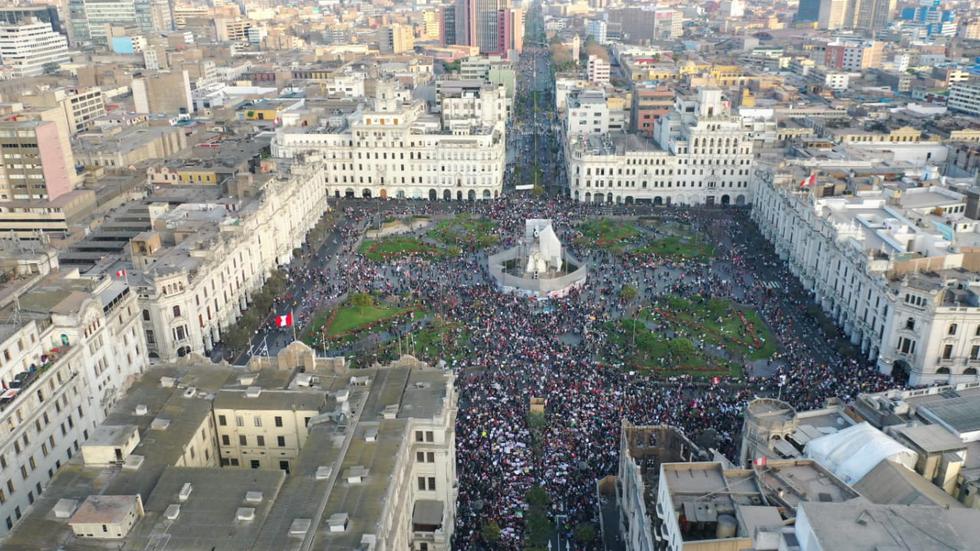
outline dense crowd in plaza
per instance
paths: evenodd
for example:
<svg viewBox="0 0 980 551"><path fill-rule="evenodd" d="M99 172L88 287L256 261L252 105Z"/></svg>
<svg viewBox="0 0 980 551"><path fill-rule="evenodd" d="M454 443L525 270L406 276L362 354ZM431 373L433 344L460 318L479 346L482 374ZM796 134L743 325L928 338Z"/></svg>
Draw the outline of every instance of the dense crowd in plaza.
<svg viewBox="0 0 980 551"><path fill-rule="evenodd" d="M370 262L355 252L365 228L376 221L377 213L348 207L336 229L338 253L330 259L307 259L289 272L294 288L278 307L293 309L301 327L317 312L333 306L341 294L357 291L373 291L388 295L411 294L429 309L461 323L469 338L469 354L455 366L461 399L456 432L460 482L455 547L461 549L523 549L525 496L531 487L542 485L566 517L564 532L567 537L578 523L594 522L598 513L594 481L617 470L621 418L640 424L666 423L680 427L693 439L711 428L714 446L733 458L744 405L753 395L780 395L798 408L820 407L829 396L851 397L860 392L882 390L891 384L866 363L843 356L805 311L810 299L756 232L745 211L711 211L657 209L660 221L684 223L716 242L714 259L683 260L611 254L605 250L570 247L590 268L586 288L546 307L525 298L501 294L490 282L484 261L489 251L465 250L459 257L443 260L409 256L382 263ZM780 342L771 377L726 379L717 384L684 376L654 379L607 360L629 356L609 340L603 323L629 312L619 295L623 284L636 285L640 303L665 295L725 297L756 307ZM609 207L560 201L511 200L449 205L442 203L389 203L386 215L437 215L451 208L493 219L503 247L511 246L522 235L526 218L551 218L564 244L574 242L576 224L585 217L614 214ZM545 398L547 423L538 451L533 449L527 420L529 399ZM501 528L500 540L488 547L481 539L481 527L492 520ZM617 207L615 214L633 214L646 207Z"/></svg>

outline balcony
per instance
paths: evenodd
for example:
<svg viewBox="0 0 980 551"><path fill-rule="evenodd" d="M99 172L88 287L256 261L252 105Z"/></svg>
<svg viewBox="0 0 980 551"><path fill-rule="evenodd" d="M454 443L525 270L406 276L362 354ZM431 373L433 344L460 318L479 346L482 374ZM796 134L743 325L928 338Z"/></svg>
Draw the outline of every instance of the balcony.
<svg viewBox="0 0 980 551"><path fill-rule="evenodd" d="M44 374L48 371L57 363L59 359L67 355L69 351L73 348L71 345L55 347L40 356L41 365L34 367L33 371L29 370L23 373L29 374L23 379L23 386L9 389L0 396L0 414L8 409L19 407L24 401L24 396L28 395L30 390L41 387L39 384L45 379Z"/></svg>

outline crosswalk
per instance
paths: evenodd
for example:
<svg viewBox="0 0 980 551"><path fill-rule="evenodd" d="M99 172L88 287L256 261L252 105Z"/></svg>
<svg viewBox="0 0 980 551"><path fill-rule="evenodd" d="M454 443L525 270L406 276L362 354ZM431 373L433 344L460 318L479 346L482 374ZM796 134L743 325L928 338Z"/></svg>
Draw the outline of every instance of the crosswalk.
<svg viewBox="0 0 980 551"><path fill-rule="evenodd" d="M775 281L763 281L761 284L764 288L772 290L779 289L781 288L781 284Z"/></svg>

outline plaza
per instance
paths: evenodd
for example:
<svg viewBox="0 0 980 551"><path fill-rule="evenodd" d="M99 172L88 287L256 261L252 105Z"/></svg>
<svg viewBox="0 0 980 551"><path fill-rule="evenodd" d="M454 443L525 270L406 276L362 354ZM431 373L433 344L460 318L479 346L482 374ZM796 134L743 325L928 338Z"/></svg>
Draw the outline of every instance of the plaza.
<svg viewBox="0 0 980 551"><path fill-rule="evenodd" d="M755 227L746 209L595 205L554 198L536 200L523 197L490 202L387 201L378 205L355 199L337 203L337 223L319 250L304 249L288 273L290 288L271 310L293 311L299 330L322 321L362 292L374 297L374 308L413 304L416 313L354 331L344 338L316 343L318 355L344 356L357 365L369 366L408 352L456 374L460 392L460 412L456 427L460 484L454 546L461 549L523 549L529 528L523 515L528 493L538 487L564 508L563 537L591 523L596 506L594 480L616 472L619 429L622 417L636 424L672 424L691 438L734 458L744 405L752 396L777 396L799 408L819 407L828 396L850 397L892 386L843 337L825 334L806 308L811 299ZM562 248L589 270L585 285L545 304L502 291L492 275L488 258L521 245L529 219L549 219ZM456 248L453 255L403 254L374 257L363 246L365 234L379 215L390 218L429 217L435 223L397 238ZM272 352L291 341L291 332L268 325L261 328L253 343L266 343ZM531 397L547 404L533 431L526 411ZM764 365L765 375L756 375L754 365ZM673 237L673 246L655 245Z"/></svg>

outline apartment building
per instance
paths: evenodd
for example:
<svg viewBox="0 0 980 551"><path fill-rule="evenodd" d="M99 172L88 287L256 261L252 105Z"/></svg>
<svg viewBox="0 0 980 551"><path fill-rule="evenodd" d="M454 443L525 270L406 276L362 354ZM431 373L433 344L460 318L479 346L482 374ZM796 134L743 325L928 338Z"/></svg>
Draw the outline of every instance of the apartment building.
<svg viewBox="0 0 980 551"><path fill-rule="evenodd" d="M601 135L608 133L610 119L608 106L604 91L600 90L581 90L569 95L566 100L567 106L565 117L566 126L565 130L566 136Z"/></svg>
<svg viewBox="0 0 980 551"><path fill-rule="evenodd" d="M150 113L175 115L192 113L194 109L191 91L190 73L186 70L176 70L169 72L153 72L133 79L131 85L136 113Z"/></svg>
<svg viewBox="0 0 980 551"><path fill-rule="evenodd" d="M590 55L587 64L587 77L588 81L597 84L609 84L610 80L610 64L598 56Z"/></svg>
<svg viewBox="0 0 980 551"><path fill-rule="evenodd" d="M65 125L64 113L59 106L47 110L40 115L50 120L14 120L0 123L0 149L3 153L0 159L0 231L22 238L36 239L41 233L67 234L70 222L78 220L94 209L96 200L94 191L74 189L77 178L71 148L66 146L67 134L58 128Z"/></svg>
<svg viewBox="0 0 980 551"><path fill-rule="evenodd" d="M980 116L980 81L952 83L949 88L949 96L947 102L947 106L951 110L975 116Z"/></svg>
<svg viewBox="0 0 980 551"><path fill-rule="evenodd" d="M378 549L449 551L455 518L456 486L454 431L457 403L453 376L406 356L390 365L353 371L346 368L342 359L316 359L312 350L296 341L274 357L254 357L248 366L232 367L193 357L179 363L153 367L137 380L76 458L62 469L4 544L10 551L41 550L97 544L91 537L138 549L158 544L161 532L166 530L168 546L190 551L227 547L244 550L304 548L356 549L368 543ZM220 417L234 411L251 432L258 427L268 436L265 447L257 446L256 457L273 457L234 466L226 458L222 436L237 422L230 416L222 427ZM279 466L277 434L293 435L287 421L292 405L315 409L294 416L305 436L288 468ZM100 536L101 525L92 526L92 510L102 505L107 530ZM283 427L276 427L277 414L282 414ZM257 415L263 427L253 426Z"/></svg>
<svg viewBox="0 0 980 551"><path fill-rule="evenodd" d="M60 468L68 464L101 423L134 377L143 372L148 363L135 295L124 282L107 278L82 278L76 272L56 272L17 279L4 285L11 291L0 311L4 321L0 329L0 380L6 389L0 401L0 481L0 537L6 535L33 507Z"/></svg>
<svg viewBox="0 0 980 551"><path fill-rule="evenodd" d="M449 85L439 87L442 121L444 126L455 130L477 126L494 126L499 123L505 123L510 120L511 101L508 97L504 86L497 86L490 84L482 84L478 86L451 86L455 82L464 81L443 81L440 83Z"/></svg>
<svg viewBox="0 0 980 551"><path fill-rule="evenodd" d="M752 201L753 145L742 119L732 113L720 90L700 89L696 97L679 96L671 113L657 120L654 131L655 141L651 141L634 134L616 133L597 137L567 139L565 158L571 196L578 201L612 203L648 202L657 205L677 204L686 205L745 205Z"/></svg>
<svg viewBox="0 0 980 551"><path fill-rule="evenodd" d="M398 54L414 50L414 32L412 27L408 25L398 24L393 24L378 31L378 40L379 50L383 53L391 53Z"/></svg>
<svg viewBox="0 0 980 551"><path fill-rule="evenodd" d="M980 357L980 302L971 269L978 222L965 216L969 195L939 186L879 186L858 196L847 192L845 184L833 178L813 178L812 187L806 175L759 173L752 214L759 227L804 286L814 294L814 300L868 358L876 361L881 372L908 379L914 385L976 381ZM951 249L954 239L961 251Z"/></svg>
<svg viewBox="0 0 980 551"><path fill-rule="evenodd" d="M293 251L305 241L306 235L327 210L325 165L318 158L311 156L293 163L286 173L260 176L242 175L237 185L250 190L251 199L226 198L213 201L189 202L170 207L166 202L148 205L152 228L131 238L129 252L132 263L102 265L106 271L127 270L129 281L138 292L148 347L151 353L163 360L173 360L191 353L207 353L219 341L224 330L236 322L247 308L253 292L259 290L274 269L291 261Z"/></svg>
<svg viewBox="0 0 980 551"><path fill-rule="evenodd" d="M837 41L827 44L824 51L824 65L833 69L846 71L859 72L868 69L881 67L881 63L884 43L880 41Z"/></svg>
<svg viewBox="0 0 980 551"><path fill-rule="evenodd" d="M41 91L34 94L26 94L20 98L25 103L40 109L60 108L64 117L64 127L73 136L92 127L95 119L106 115L105 97L100 87L74 89L60 88Z"/></svg>
<svg viewBox="0 0 980 551"><path fill-rule="evenodd" d="M67 40L65 36L53 30L49 22L31 21L14 25L0 24L0 63L12 67L14 77L30 77L59 70L61 65L69 60Z"/></svg>
<svg viewBox="0 0 980 551"><path fill-rule="evenodd" d="M481 124L479 120L452 120L445 125L436 114L427 113L422 102L407 103L396 97L391 83L379 83L371 110L359 110L342 118L332 118L332 126L279 128L272 143L273 156L289 159L303 152L314 151L322 154L327 166L326 188L331 197L421 198L451 200L472 200L497 198L502 191L506 144L504 123ZM485 101L500 102L498 94L487 94ZM483 113L491 112L488 107L479 109Z"/></svg>

